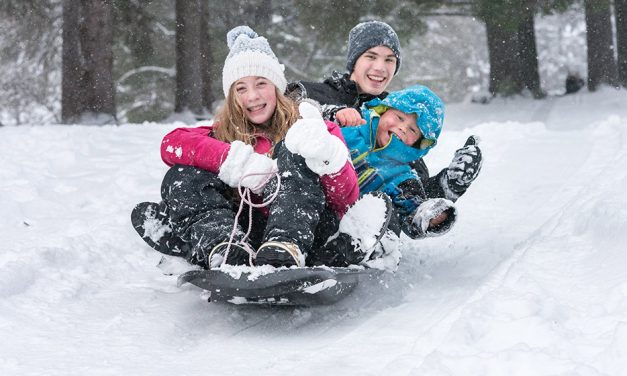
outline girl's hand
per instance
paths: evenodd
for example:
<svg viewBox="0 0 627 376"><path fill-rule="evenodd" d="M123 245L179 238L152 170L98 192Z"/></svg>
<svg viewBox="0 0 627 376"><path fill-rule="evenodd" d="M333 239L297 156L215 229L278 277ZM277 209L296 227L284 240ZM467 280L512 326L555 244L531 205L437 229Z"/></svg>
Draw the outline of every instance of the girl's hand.
<svg viewBox="0 0 627 376"><path fill-rule="evenodd" d="M366 122L363 118L362 120L360 113L356 109L352 108L345 108L340 110L335 114L335 118L337 123L342 126L356 126L365 124Z"/></svg>
<svg viewBox="0 0 627 376"><path fill-rule="evenodd" d="M326 125L319 111L309 103L304 102L299 105L299 111L302 118L298 120L291 126L286 135L285 140L285 144L288 150L294 154L298 154L305 158L305 162L311 170L321 176L339 172L349 159L350 161L348 149L341 139L329 133Z"/></svg>
<svg viewBox="0 0 627 376"><path fill-rule="evenodd" d="M261 194L265 185L273 174L277 171L277 162L264 155L256 153L251 145L246 144L240 141L233 141L231 145L228 153L220 168L218 176L222 181L231 187L245 187L251 189L254 194Z"/></svg>

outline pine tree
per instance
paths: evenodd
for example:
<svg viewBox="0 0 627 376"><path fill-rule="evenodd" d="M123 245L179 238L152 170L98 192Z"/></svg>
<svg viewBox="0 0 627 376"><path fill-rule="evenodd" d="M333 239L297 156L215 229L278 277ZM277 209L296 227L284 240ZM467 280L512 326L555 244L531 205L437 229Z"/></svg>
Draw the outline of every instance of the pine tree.
<svg viewBox="0 0 627 376"><path fill-rule="evenodd" d="M614 56L614 50L611 20L611 5L610 0L585 0L586 25L587 35L588 59L588 89L593 92L602 84L607 84L613 86L617 86L618 80L618 75L616 62Z"/></svg>
<svg viewBox="0 0 627 376"><path fill-rule="evenodd" d="M616 33L617 38L616 38L618 62L618 74L621 85L627 88L627 0L614 0L615 15Z"/></svg>
<svg viewBox="0 0 627 376"><path fill-rule="evenodd" d="M113 13L112 2L107 0L65 0L63 4L63 41L62 118L63 122L70 123L78 122L100 124L115 121L116 116L115 93L113 78Z"/></svg>

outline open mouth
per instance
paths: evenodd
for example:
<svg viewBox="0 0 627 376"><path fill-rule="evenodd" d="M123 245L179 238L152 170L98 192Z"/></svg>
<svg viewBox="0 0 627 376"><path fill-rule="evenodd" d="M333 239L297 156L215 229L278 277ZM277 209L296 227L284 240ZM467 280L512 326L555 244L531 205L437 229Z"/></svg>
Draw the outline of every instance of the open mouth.
<svg viewBox="0 0 627 376"><path fill-rule="evenodd" d="M248 107L247 110L252 113L262 110L266 107L266 104L259 104L261 105L251 106L253 107Z"/></svg>
<svg viewBox="0 0 627 376"><path fill-rule="evenodd" d="M368 79L369 79L372 81L379 83L383 83L386 79L387 78L383 76L373 75L367 75Z"/></svg>
<svg viewBox="0 0 627 376"><path fill-rule="evenodd" d="M393 131L389 133L389 137L390 139L394 136L396 136L399 140L404 141L404 136L406 136L399 131L395 132Z"/></svg>

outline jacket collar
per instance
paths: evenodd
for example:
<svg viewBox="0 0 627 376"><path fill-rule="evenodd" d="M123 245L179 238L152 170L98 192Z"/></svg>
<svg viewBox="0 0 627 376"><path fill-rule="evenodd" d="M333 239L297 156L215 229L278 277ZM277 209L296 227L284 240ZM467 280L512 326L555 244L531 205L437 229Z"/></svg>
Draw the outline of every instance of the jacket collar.
<svg viewBox="0 0 627 376"><path fill-rule="evenodd" d="M363 93L358 93L358 88L356 82L350 79L350 73L341 73L333 70L332 75L323 82L331 86L335 89L350 95L357 99L357 103L360 107L364 103L376 98L383 99L388 95L388 92L383 92L377 96L371 94Z"/></svg>

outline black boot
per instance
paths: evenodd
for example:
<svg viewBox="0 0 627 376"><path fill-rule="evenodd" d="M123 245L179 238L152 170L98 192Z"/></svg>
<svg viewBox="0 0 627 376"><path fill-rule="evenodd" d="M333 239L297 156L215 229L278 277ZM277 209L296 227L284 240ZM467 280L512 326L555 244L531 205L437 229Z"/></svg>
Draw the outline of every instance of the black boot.
<svg viewBox="0 0 627 376"><path fill-rule="evenodd" d="M385 251L381 243L382 238L389 232L400 234L398 215L390 198L385 193L375 191L365 195L350 208L340 222L340 230L323 245L311 251L306 264L314 266L323 265L335 267L346 267L350 265L357 265L384 255ZM375 209L370 205L383 205L384 211L381 218L378 218L378 227L369 226L372 220L369 215L373 213L367 209Z"/></svg>
<svg viewBox="0 0 627 376"><path fill-rule="evenodd" d="M151 247L161 253L168 255L177 256L186 258L190 249L189 245L185 242L174 232L172 224L169 217L167 207L164 203L144 202L136 205L131 214L131 221L134 228L145 242Z"/></svg>
<svg viewBox="0 0 627 376"><path fill-rule="evenodd" d="M227 241L218 244L212 249L207 258L206 263L210 268L219 268L222 264L235 265L245 265L252 266L255 253L254 249L246 242L238 242L230 243ZM226 254L226 261L224 258Z"/></svg>
<svg viewBox="0 0 627 376"><path fill-rule="evenodd" d="M295 266L300 267L305 265L305 258L297 245L293 243L276 241L267 241L259 249L256 255L255 262L256 265L271 265L275 267L280 267L284 266L286 267Z"/></svg>

